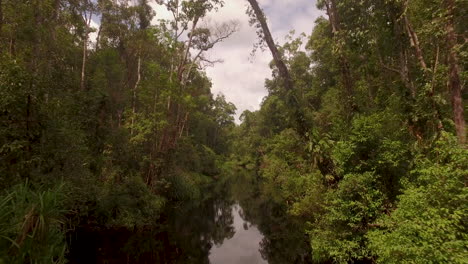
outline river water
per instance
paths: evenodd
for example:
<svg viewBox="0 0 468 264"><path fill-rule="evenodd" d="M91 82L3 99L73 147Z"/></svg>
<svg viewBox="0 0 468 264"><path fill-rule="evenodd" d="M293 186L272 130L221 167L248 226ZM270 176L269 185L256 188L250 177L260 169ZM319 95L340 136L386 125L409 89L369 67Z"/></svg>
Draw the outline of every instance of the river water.
<svg viewBox="0 0 468 264"><path fill-rule="evenodd" d="M174 206L158 219L157 228L133 231L125 229L99 230L89 227L81 227L70 236L71 250L69 254L70 263L116 263L207 264L294 264L309 263L310 247L304 234L304 228L289 217L282 205L276 203L271 199L263 195L255 176L250 173L241 173L233 179L214 185L207 186L203 192L205 196L202 201L182 202Z"/></svg>
<svg viewBox="0 0 468 264"><path fill-rule="evenodd" d="M254 264L268 263L262 256L260 252L260 244L264 237L257 227L249 222L243 219L241 215L243 214L242 209L239 204L235 203L232 207L234 234L231 238L225 240L219 245L211 248L209 256L210 263L239 264L249 263Z"/></svg>

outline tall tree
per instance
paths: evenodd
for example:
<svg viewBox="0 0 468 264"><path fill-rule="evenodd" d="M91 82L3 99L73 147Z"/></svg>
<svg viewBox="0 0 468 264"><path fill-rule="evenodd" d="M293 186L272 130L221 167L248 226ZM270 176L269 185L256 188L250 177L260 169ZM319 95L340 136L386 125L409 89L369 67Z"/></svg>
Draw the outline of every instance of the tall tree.
<svg viewBox="0 0 468 264"><path fill-rule="evenodd" d="M3 25L3 0L0 0L0 38L1 40L3 33L2 35Z"/></svg>
<svg viewBox="0 0 468 264"><path fill-rule="evenodd" d="M261 27L262 31L261 31L263 39L267 44L272 54L275 64L279 71L280 77L283 79L285 87L290 92L293 88L293 83L289 71L284 62L282 56L279 51L274 41L266 21L266 18L264 14L257 1L258 0L248 0L253 11L254 11L255 17L257 21Z"/></svg>
<svg viewBox="0 0 468 264"><path fill-rule="evenodd" d="M258 3L257 0L248 0L253 11L251 23L259 25L261 30L258 32L259 36L267 45L272 55L280 77L284 86L286 97L286 101L292 105L292 117L296 128L301 135L305 135L309 129L305 119L304 114L294 90L294 84L289 71L284 61L283 56L278 49L274 41L268 26L265 15Z"/></svg>
<svg viewBox="0 0 468 264"><path fill-rule="evenodd" d="M457 135L461 144L466 144L466 129L463 105L462 93L463 89L463 84L460 79L460 70L458 54L456 50L457 42L457 34L455 31L455 0L445 0L445 3L447 11L446 33L448 53L449 79L448 84L450 89L453 115Z"/></svg>
<svg viewBox="0 0 468 264"><path fill-rule="evenodd" d="M336 54L338 58L338 62L341 73L342 84L344 88L345 92L345 111L349 121L351 120L352 114L355 110L355 106L353 98L354 96L354 81L351 72L350 63L345 51L345 41L343 38L343 34L340 23L340 15L338 11L337 5L335 0L325 0L324 2L326 9L327 14L329 18L335 45Z"/></svg>
<svg viewBox="0 0 468 264"><path fill-rule="evenodd" d="M86 67L88 54L88 48L90 29L90 25L92 20L93 14L93 4L87 0L85 0L81 8L81 15L83 19L84 30L83 34L82 47L82 62L81 73L80 86L81 90L85 90Z"/></svg>

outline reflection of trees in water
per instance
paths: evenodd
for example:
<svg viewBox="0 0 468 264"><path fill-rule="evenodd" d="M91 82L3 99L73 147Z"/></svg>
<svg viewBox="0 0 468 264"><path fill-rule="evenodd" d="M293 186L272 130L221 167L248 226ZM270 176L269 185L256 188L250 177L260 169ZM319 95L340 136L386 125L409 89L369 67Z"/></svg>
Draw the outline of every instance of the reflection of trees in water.
<svg viewBox="0 0 468 264"><path fill-rule="evenodd" d="M233 212L234 198L241 207L238 212L242 219L250 223L243 226L247 229L254 224L264 236L260 244L260 254L271 264L295 263L299 264L308 263L305 259L310 249L303 231L306 229L286 213L286 208L275 202L269 197L262 195L261 186L258 182L256 176L245 171L239 171L232 178L228 188L228 183L219 183L207 187L204 198L200 201L182 202L176 207L166 211L161 217L157 226L152 229L140 230L116 230L84 231L78 241L82 248L75 251L78 256L82 254L88 254L87 258L79 257L74 263L126 263L209 264L208 256L213 245L220 245L227 239L232 238L235 233Z"/></svg>
<svg viewBox="0 0 468 264"><path fill-rule="evenodd" d="M233 224L234 221L231 209L233 203L229 198L225 196L226 191L224 191L224 196L220 195L215 195L202 202L187 204L173 211L169 218L173 223L168 226L168 233L172 242L176 244L179 249L177 261L171 263L209 263L209 252L213 244L219 245L226 239L233 237L235 230Z"/></svg>
<svg viewBox="0 0 468 264"><path fill-rule="evenodd" d="M216 214L215 213L214 221L213 225L215 229L211 233L212 237L211 238L215 245L220 245L225 239L229 239L233 237L235 233L235 229L233 225L234 219L232 213L232 201L222 200L215 202L213 207Z"/></svg>
<svg viewBox="0 0 468 264"><path fill-rule="evenodd" d="M166 211L158 221L159 223L151 228L136 230L121 229L97 230L79 230L74 234L73 251L70 255L71 263L137 263L198 264L209 264L208 256L213 244L221 244L225 239L233 237L235 230L233 225L234 219L231 210L233 203L227 195L226 186L209 186L210 192L206 192L206 197L201 201L182 202L177 206ZM216 188L215 192L211 191Z"/></svg>
<svg viewBox="0 0 468 264"><path fill-rule="evenodd" d="M244 172L239 174L232 186L233 195L238 201L242 208L240 215L244 220L249 222L256 226L264 236L260 244L260 252L263 258L271 264L296 263L310 263L309 257L310 248L307 238L304 233L305 227L301 226L298 221L294 221L294 218L287 214L286 209L283 205L276 203L269 197L265 197L262 193L261 185L253 173Z"/></svg>

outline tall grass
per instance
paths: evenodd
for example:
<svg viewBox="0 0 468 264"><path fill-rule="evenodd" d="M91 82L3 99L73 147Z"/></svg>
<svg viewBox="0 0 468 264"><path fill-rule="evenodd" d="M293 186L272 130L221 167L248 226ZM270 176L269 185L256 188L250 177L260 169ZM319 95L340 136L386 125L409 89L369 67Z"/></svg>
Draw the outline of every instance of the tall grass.
<svg viewBox="0 0 468 264"><path fill-rule="evenodd" d="M7 263L17 264L30 263L65 263L66 244L65 241L65 228L64 216L66 212L63 208L65 196L63 192L63 184L51 189L44 190L32 188L28 183L18 185L14 186L0 196L0 264Z"/></svg>

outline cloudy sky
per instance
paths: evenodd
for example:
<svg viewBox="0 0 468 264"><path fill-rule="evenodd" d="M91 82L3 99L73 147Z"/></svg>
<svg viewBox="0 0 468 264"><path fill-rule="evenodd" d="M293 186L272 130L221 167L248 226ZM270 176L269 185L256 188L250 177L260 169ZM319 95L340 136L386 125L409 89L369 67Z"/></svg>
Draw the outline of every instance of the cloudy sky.
<svg viewBox="0 0 468 264"><path fill-rule="evenodd" d="M222 93L226 96L227 100L235 104L238 110L236 118L245 110L257 110L263 98L267 93L264 87L264 80L272 76L268 64L273 59L268 49L264 52L258 51L252 61L250 54L257 37L254 29L249 26L248 17L245 12L248 3L247 0L225 0L225 6L217 12L208 15L210 22L220 23L235 19L240 22L239 31L223 42L213 48L208 55L211 59L220 59L224 61L206 69L208 75L214 84L212 90L214 94ZM290 30L294 29L297 35L302 32L310 34L314 25L314 21L322 14L316 7L316 0L259 0L259 4L264 10L268 19L269 26L273 36L277 42L281 43ZM162 7L154 6L157 12L156 19L167 19L171 18L170 14Z"/></svg>

